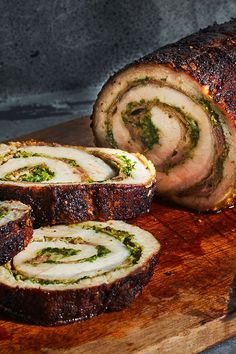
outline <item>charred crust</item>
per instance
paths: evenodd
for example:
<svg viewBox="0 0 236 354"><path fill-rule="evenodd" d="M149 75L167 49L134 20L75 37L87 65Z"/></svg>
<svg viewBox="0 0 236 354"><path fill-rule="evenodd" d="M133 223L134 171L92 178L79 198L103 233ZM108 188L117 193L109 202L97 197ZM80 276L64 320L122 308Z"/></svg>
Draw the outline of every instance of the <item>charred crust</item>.
<svg viewBox="0 0 236 354"><path fill-rule="evenodd" d="M98 220L115 219L125 219L132 218L144 213L148 212L150 209L152 199L155 191L156 185L154 182L149 188L144 188L144 186L117 185L104 185L103 188L97 188L95 194L95 201L97 213Z"/></svg>
<svg viewBox="0 0 236 354"><path fill-rule="evenodd" d="M158 260L158 253L151 257L144 265L125 277L117 280L110 284L104 284L94 287L79 289L57 290L53 291L36 288L22 288L18 287L14 288L4 284L0 284L0 301L2 310L14 317L22 319L26 322L33 323L46 326L59 325L85 320L105 312L114 311L118 311L129 306L142 291L143 287L148 283L153 273Z"/></svg>
<svg viewBox="0 0 236 354"><path fill-rule="evenodd" d="M236 71L235 67L236 55L236 19L220 25L214 24L173 44L168 45L148 55L136 62L136 65L147 63L167 64L177 71L185 71L192 77L202 86L207 86L209 89L209 94L221 110L227 113L234 123L236 123L236 103L235 105L236 89L235 83L236 77Z"/></svg>
<svg viewBox="0 0 236 354"><path fill-rule="evenodd" d="M24 214L16 220L13 220L4 225L0 227L0 266L6 263L27 246L32 237L33 230L32 225L32 220L30 211L24 212Z"/></svg>
<svg viewBox="0 0 236 354"><path fill-rule="evenodd" d="M41 186L17 186L5 184L0 184L0 200L6 200L13 199L18 200L32 207L33 215L35 221L34 226L53 225L64 223L67 224L90 220L128 219L132 218L149 211L155 188L155 180L149 188L143 185L93 184L81 184Z"/></svg>
<svg viewBox="0 0 236 354"><path fill-rule="evenodd" d="M151 53L128 65L122 69L108 80L105 86L112 83L120 73L127 70L128 68L145 64L163 64L169 66L175 71L184 72L188 74L198 82L202 87L207 86L209 90L209 95L223 112L224 111L234 124L236 124L236 105L235 101L236 93L236 69L235 65L236 59L236 18L223 24L215 24L186 37L175 43L167 45ZM95 115L97 100L94 106L92 120Z"/></svg>

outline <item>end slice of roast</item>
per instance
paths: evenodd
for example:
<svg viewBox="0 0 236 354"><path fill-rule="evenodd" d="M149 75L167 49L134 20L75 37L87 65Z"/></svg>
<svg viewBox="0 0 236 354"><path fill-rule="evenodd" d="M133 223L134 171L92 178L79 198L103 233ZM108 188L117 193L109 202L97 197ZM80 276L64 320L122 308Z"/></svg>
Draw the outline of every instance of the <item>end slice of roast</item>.
<svg viewBox="0 0 236 354"><path fill-rule="evenodd" d="M153 164L140 154L131 154L121 150L98 148L87 148L30 141L31 142L0 144L0 199L16 199L31 206L36 225L51 225L63 223L70 223L88 220L126 219L134 217L149 210L155 187L156 179L156 173Z"/></svg>
<svg viewBox="0 0 236 354"><path fill-rule="evenodd" d="M151 277L158 259L160 244L150 233L121 221L97 222L90 221L79 224L60 225L49 227L43 227L34 231L33 240L23 252L19 253L10 263L0 267L0 307L9 313L20 318L25 321L43 325L58 325L87 319L106 311L116 311L125 308L140 294L142 289Z"/></svg>
<svg viewBox="0 0 236 354"><path fill-rule="evenodd" d="M27 246L32 236L33 230L32 225L31 212L31 208L18 201L1 201L0 204L0 266L6 263Z"/></svg>
<svg viewBox="0 0 236 354"><path fill-rule="evenodd" d="M181 40L176 43L168 45L127 66L108 80L98 97L93 112L93 129L98 146L117 147L132 152L138 152L142 153L155 164L157 172L157 192L163 196L187 207L201 211L208 210L216 210L234 203L236 184L236 131L235 127L236 115L236 68L235 64L236 52L236 19L225 24L212 26L200 31Z"/></svg>

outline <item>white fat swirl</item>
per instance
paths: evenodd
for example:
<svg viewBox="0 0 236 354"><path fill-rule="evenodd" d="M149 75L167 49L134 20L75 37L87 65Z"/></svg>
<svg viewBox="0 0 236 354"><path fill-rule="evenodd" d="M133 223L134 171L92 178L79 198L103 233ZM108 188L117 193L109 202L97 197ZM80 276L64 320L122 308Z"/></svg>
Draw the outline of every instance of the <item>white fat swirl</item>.
<svg viewBox="0 0 236 354"><path fill-rule="evenodd" d="M31 157L27 158L23 158L11 159L4 164L0 166L0 178L4 178L8 174L20 169L25 168L29 168L44 164L50 169L50 171L54 172L54 177L50 178L50 183L69 182L80 182L81 178L79 173L76 173L75 169L66 163L62 161L48 158L44 157Z"/></svg>
<svg viewBox="0 0 236 354"><path fill-rule="evenodd" d="M34 231L33 240L30 244L31 245L35 242L45 244L45 242L64 242L68 244L73 239L78 241L78 236L83 240L85 236L87 240L93 239L94 242L87 242L96 247L95 237L97 240L97 244L102 244L105 239L110 243L110 236L102 232L98 232L98 228L105 228L110 227L118 231L128 232L132 237L132 241L138 244L142 249L142 253L137 262L133 263L125 259L128 250L122 251L122 256L125 260L123 263L120 258L121 265L115 266L116 262L114 256L112 260L113 264L113 268L104 272L104 261L107 256L109 260L112 253L111 245L106 246L111 252L101 257L99 262L93 262L90 264L96 264L98 271L95 276L89 277L84 277L74 282L75 279L71 282L69 278L64 281L58 281L54 282L49 279L42 282L29 278L23 276L12 268L13 265L18 268L17 263L21 263L21 256L27 252L29 246L15 257L12 262L0 267L0 283L13 287L24 289L38 288L51 291L58 290L79 289L97 286L104 284L110 284L117 280L125 277L144 266L155 253L156 256L160 248L159 242L148 232L140 228L121 221L116 221L112 220L107 222L98 222L92 221L71 225L60 225L40 228ZM64 274L64 264L58 264L61 265L60 274ZM79 270L82 263L77 263L74 268ZM90 253L95 252L92 247ZM116 243L112 243L116 249ZM121 248L125 246L121 242ZM85 227L91 228L87 231ZM77 241L72 243L77 245ZM98 269L102 269L101 273ZM119 242L117 239L114 240Z"/></svg>
<svg viewBox="0 0 236 354"><path fill-rule="evenodd" d="M119 149L89 148L61 146L33 145L25 145L17 149L13 144L10 149L11 154L7 156L4 162L0 163L0 184L15 184L23 186L27 184L31 186L36 183L40 183L46 185L65 183L100 183L111 184L115 183L122 184L140 184L150 186L155 179L156 173L153 164L140 154L131 154ZM5 176L22 169L29 169L43 164L47 166L50 171L54 173L50 180L38 182L8 180ZM9 153L5 144L0 144L0 148ZM22 170L22 174L26 173Z"/></svg>
<svg viewBox="0 0 236 354"><path fill-rule="evenodd" d="M70 159L75 161L89 176L92 180L97 181L101 181L106 180L113 177L115 173L113 169L101 159L86 152L86 151L75 148L70 147L50 146L26 146L19 150L33 153L43 154L60 159Z"/></svg>
<svg viewBox="0 0 236 354"><path fill-rule="evenodd" d="M86 243L78 244L62 241L60 239L63 234L57 234L49 228L44 228L43 235L48 239L53 238L53 239L57 238L60 240L47 241L33 241L25 250L21 252L14 258L13 263L14 267L18 273L26 277L30 278L48 280L55 280L66 281L71 279L75 280L87 277L93 277L97 275L111 270L122 264L129 256L130 252L122 242L106 234L92 230L87 230L77 227L73 230L72 234L68 232L68 226L67 229L67 235L69 234L71 239L79 237ZM80 252L75 255L63 258L55 264L53 263L46 263L33 264L29 262L36 257L39 252L47 248L72 249ZM109 253L92 261L89 261L89 257L97 255L96 245L103 246L109 250ZM39 240L36 229L34 240ZM53 230L57 230L56 226ZM84 260L88 257L88 261Z"/></svg>

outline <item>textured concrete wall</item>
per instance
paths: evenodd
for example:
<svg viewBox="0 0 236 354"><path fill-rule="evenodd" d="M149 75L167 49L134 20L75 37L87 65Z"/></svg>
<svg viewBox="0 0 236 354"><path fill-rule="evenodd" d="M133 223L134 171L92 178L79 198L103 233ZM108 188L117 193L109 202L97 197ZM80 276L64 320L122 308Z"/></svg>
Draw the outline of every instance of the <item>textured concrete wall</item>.
<svg viewBox="0 0 236 354"><path fill-rule="evenodd" d="M93 102L100 87L110 74L127 63L165 44L176 40L216 21L220 23L236 16L236 0L0 0L0 140L13 138L19 135L83 115L90 114Z"/></svg>
<svg viewBox="0 0 236 354"><path fill-rule="evenodd" d="M15 95L30 94L63 90L70 90L100 85L112 72L128 62L168 42L174 41L215 21L222 22L236 16L236 0L230 0L136 0L15 0L0 0L0 99Z"/></svg>

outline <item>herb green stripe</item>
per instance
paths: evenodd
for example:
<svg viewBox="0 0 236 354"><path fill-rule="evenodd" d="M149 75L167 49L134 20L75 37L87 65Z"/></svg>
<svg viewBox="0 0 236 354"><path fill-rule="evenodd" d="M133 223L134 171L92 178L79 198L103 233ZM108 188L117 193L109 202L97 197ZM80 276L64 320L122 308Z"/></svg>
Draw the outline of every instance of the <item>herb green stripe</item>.
<svg viewBox="0 0 236 354"><path fill-rule="evenodd" d="M142 255L143 249L144 248L134 241L134 235L126 231L120 230L115 229L108 226L106 228L93 225L85 225L81 226L87 230L92 230L97 233L101 232L115 238L124 244L128 248L130 255L122 264L114 269L109 271L101 272L95 276L87 277L88 276L78 279L58 280L56 279L52 280L48 280L28 277L18 273L16 270L11 270L10 264L5 265L5 268L14 276L16 280L24 281L28 281L36 284L45 285L50 285L59 284L63 285L70 284L78 284L82 280L86 278L91 279L95 278L98 276L104 275L117 270L125 268L129 268L138 263ZM40 263L59 263L63 265L63 261L66 257L70 257L77 254L80 250L76 250L68 247L60 248L47 247L46 249L40 250L34 259L28 262L36 265ZM110 253L109 249L101 245L96 246L97 251L96 255L77 261L74 263L87 262L94 262L97 258L105 256ZM46 256L46 261L41 262L42 258ZM71 243L73 242L68 242L68 246ZM58 237L57 240L61 240Z"/></svg>

